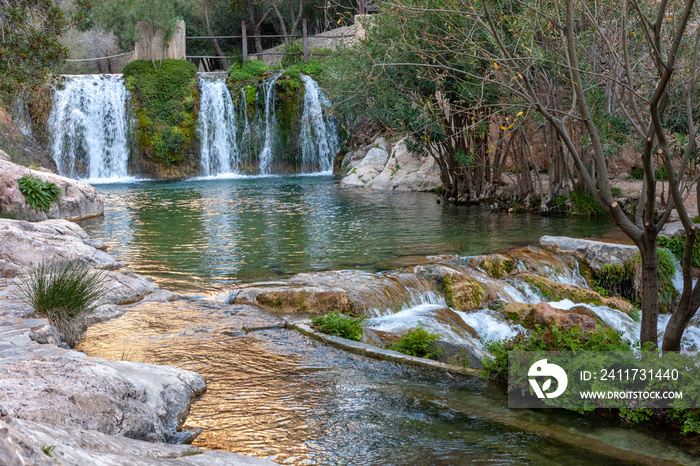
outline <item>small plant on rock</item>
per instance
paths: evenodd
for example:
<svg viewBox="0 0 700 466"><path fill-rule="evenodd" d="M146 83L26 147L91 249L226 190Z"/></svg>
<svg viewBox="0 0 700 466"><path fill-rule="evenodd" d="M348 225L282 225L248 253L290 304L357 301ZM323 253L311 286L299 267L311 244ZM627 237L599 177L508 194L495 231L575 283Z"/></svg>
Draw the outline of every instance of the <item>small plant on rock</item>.
<svg viewBox="0 0 700 466"><path fill-rule="evenodd" d="M43 181L32 175L26 175L18 179L19 187L20 191L26 198L27 203L35 210L41 210L45 212L49 210L51 203L58 199L61 191L55 183L48 181Z"/></svg>
<svg viewBox="0 0 700 466"><path fill-rule="evenodd" d="M437 342L441 335L425 330L421 321L417 326L407 331L397 342L392 345L390 349L412 356L421 357L429 359L436 359L445 354L443 350L437 346Z"/></svg>
<svg viewBox="0 0 700 466"><path fill-rule="evenodd" d="M81 327L80 316L92 310L96 302L108 292L108 280L104 271L95 271L83 260L75 259L40 263L30 274L28 279L18 287L17 294L20 299L30 305L37 314L47 317L51 325L57 328L63 340L71 346L75 344L80 333Z"/></svg>
<svg viewBox="0 0 700 466"><path fill-rule="evenodd" d="M320 332L345 338L356 341L359 341L362 337L363 332L362 325L363 317L354 317L342 314L334 311L324 315L312 317L311 322L313 327Z"/></svg>

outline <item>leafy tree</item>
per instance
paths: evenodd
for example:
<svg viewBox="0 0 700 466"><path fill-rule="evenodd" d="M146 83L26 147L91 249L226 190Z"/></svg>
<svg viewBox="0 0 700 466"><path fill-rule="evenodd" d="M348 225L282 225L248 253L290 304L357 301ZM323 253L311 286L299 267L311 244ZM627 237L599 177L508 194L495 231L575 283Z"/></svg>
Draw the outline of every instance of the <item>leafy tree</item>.
<svg viewBox="0 0 700 466"><path fill-rule="evenodd" d="M58 1L48 0L0 0L0 90L11 91L33 86L44 81L52 65L67 57L67 52L56 38L83 19L84 13L89 7L88 0L77 0L65 6L74 6L74 13L65 13Z"/></svg>
<svg viewBox="0 0 700 466"><path fill-rule="evenodd" d="M675 208L684 227L686 240L682 264L684 289L665 333L663 350L678 350L683 331L700 305L700 282L693 288L691 262L697 233L682 202L697 186L696 167L692 166L697 158L697 80L700 37L695 0L634 0L590 2L586 0L479 0L467 3L460 0L400 0L393 3L395 16L412 17L412 24L395 30L391 49L415 52L421 59L406 61L393 53L374 57L373 68L400 70L408 67L412 73L422 74L424 69L475 92L495 86L532 122L546 122L556 134L562 162L576 175L577 183L591 193L607 213L640 250L642 266L642 343L656 345L659 302L657 236ZM608 165L612 144L622 140L639 149L639 163L644 172L643 190L634 218L629 218L614 199L610 187ZM655 175L662 167L668 179L669 202L657 212L656 198L662 193ZM489 66L474 67L454 66L455 59ZM417 94L413 109L418 113L425 103ZM672 114L683 114L682 122Z"/></svg>

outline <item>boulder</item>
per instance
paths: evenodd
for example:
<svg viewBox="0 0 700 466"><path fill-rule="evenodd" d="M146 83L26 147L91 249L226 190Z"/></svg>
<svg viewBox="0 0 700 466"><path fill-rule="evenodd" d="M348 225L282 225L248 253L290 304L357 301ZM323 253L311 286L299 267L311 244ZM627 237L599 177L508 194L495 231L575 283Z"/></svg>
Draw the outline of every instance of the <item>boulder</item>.
<svg viewBox="0 0 700 466"><path fill-rule="evenodd" d="M78 220L102 215L104 211L104 201L95 188L87 184L61 176L31 169L0 159L0 212L26 221L40 221L48 219L61 219ZM44 181L49 181L55 183L60 191L59 199L50 206L48 212L33 209L27 204L25 196L20 192L18 179L26 175L32 175Z"/></svg>
<svg viewBox="0 0 700 466"><path fill-rule="evenodd" d="M51 220L35 223L6 219L0 219L0 277L11 277L28 272L30 268L35 267L43 261L62 260L78 258L85 259L93 268L108 269L114 269L123 266L104 252L90 245L89 237L79 226L66 220Z"/></svg>
<svg viewBox="0 0 700 466"><path fill-rule="evenodd" d="M622 265L631 260L638 252L638 248L633 245L628 245L609 243L566 237L544 236L540 238L540 244L545 248L561 253L569 253L574 254L584 259L594 270L599 270L605 265Z"/></svg>
<svg viewBox="0 0 700 466"><path fill-rule="evenodd" d="M353 306L345 290L340 288L323 286L270 286L261 288L253 287L243 289L234 297L233 304L256 304L274 312L289 313L310 313L321 314L333 311L344 313L353 313Z"/></svg>
<svg viewBox="0 0 700 466"><path fill-rule="evenodd" d="M603 305L617 309L628 314L633 313L633 307L631 303L618 298L607 298L592 290L562 283L540 276L528 273L522 273L517 276L527 282L537 289L544 298L550 301L559 301L568 299L575 303L583 303L597 305Z"/></svg>
<svg viewBox="0 0 700 466"><path fill-rule="evenodd" d="M0 356L0 403L11 417L54 425L72 427L149 441L177 443L190 434L177 431L188 411L191 399L204 390L204 378L196 373L165 366L159 366L134 362L114 361L86 357L81 353L66 351L65 353L31 358L13 364L13 355L7 360Z"/></svg>
<svg viewBox="0 0 700 466"><path fill-rule="evenodd" d="M12 162L11 161L11 159L9 155L5 152L1 150L0 151L0 161Z"/></svg>
<svg viewBox="0 0 700 466"><path fill-rule="evenodd" d="M342 163L342 168L347 174L341 182L341 186L352 187L365 187L370 190L381 191L428 191L440 185L441 181L439 168L432 157L413 154L408 149L404 138L392 147L385 138L376 138L374 143L362 150L347 153Z"/></svg>
<svg viewBox="0 0 700 466"><path fill-rule="evenodd" d="M574 326L578 326L583 332L592 332L596 330L598 324L595 314L590 310L582 306L578 306L574 307L568 311L554 308L544 301L535 305L520 303L510 303L501 311L508 319L529 329L534 329L536 325L545 328L556 325L561 329L568 329Z"/></svg>
<svg viewBox="0 0 700 466"><path fill-rule="evenodd" d="M421 156L409 152L404 138L395 145L387 162L381 173L366 185L368 189L383 191L430 191L441 184L439 167L431 156Z"/></svg>

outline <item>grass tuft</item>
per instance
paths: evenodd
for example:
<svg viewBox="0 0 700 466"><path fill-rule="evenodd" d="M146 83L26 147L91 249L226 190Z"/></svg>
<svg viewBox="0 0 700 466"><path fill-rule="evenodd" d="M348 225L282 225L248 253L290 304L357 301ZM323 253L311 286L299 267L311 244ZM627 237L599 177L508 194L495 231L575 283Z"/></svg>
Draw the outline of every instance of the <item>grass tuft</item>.
<svg viewBox="0 0 700 466"><path fill-rule="evenodd" d="M362 337L363 332L362 325L363 317L354 317L342 314L334 311L324 315L312 317L311 322L313 327L320 332L345 338L356 341L359 341Z"/></svg>
<svg viewBox="0 0 700 466"><path fill-rule="evenodd" d="M390 349L396 351L412 356L421 357L429 359L436 359L445 354L443 350L437 346L437 342L440 337L440 334L432 333L424 329L423 325L420 321L418 326L411 329L404 333L398 341L392 345Z"/></svg>
<svg viewBox="0 0 700 466"><path fill-rule="evenodd" d="M20 299L30 305L37 314L47 317L49 321L59 332L63 340L71 346L75 344L80 333L80 326L79 317L93 308L96 302L108 292L108 280L104 271L91 269L85 261L74 259L40 263L31 273L28 280L18 287L17 294Z"/></svg>

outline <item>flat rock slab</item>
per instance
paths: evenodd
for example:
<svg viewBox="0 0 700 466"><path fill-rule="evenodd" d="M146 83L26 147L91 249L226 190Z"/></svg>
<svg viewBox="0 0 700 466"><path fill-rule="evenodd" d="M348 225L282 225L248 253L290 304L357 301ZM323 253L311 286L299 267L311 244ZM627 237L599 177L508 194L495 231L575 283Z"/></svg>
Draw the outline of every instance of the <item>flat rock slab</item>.
<svg viewBox="0 0 700 466"><path fill-rule="evenodd" d="M631 260L639 251L636 246L601 242L567 237L544 236L540 238L540 244L545 248L562 253L573 253L586 260L589 265L595 270L599 270L605 265L621 265Z"/></svg>
<svg viewBox="0 0 700 466"><path fill-rule="evenodd" d="M269 461L233 453L203 450L186 445L177 445L157 444L121 437L107 435L64 426L56 426L17 419L0 418L0 465L54 465L58 464L75 466L114 465L206 465L216 466L233 465L267 465L276 464ZM51 448L47 455L41 448Z"/></svg>
<svg viewBox="0 0 700 466"><path fill-rule="evenodd" d="M196 373L171 367L87 357L82 353L49 345L41 345L28 338L35 320L10 319L11 324L0 327L0 394L0 404L10 417L44 423L78 428L151 441L177 442L186 438L190 434L176 431L189 410L191 399L205 389L204 378Z"/></svg>

